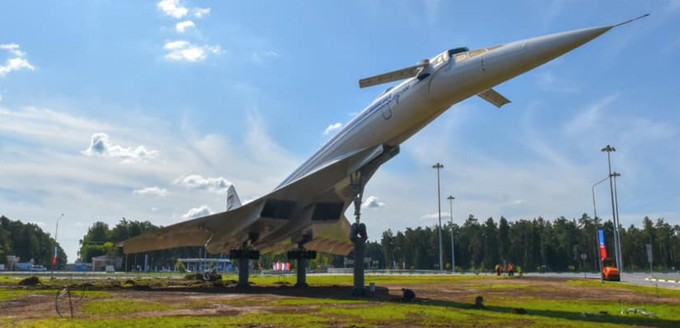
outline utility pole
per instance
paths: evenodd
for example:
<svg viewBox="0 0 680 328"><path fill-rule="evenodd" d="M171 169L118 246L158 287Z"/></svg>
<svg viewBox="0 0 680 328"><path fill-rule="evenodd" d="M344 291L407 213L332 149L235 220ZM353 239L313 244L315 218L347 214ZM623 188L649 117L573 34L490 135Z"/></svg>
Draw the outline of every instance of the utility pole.
<svg viewBox="0 0 680 328"><path fill-rule="evenodd" d="M621 177L621 173L613 172L612 174L614 189L614 199L616 220L617 224L615 227L618 237L618 244L617 246L619 251L618 254L619 257L618 260L621 267L618 272L623 272L623 267L624 265L623 260L620 231L619 228L620 223L619 216L618 200L617 183L617 177Z"/></svg>
<svg viewBox="0 0 680 328"><path fill-rule="evenodd" d="M443 272L443 261L442 242L441 219L441 207L440 184L440 170L444 167L441 163L437 162L437 163L431 167L437 169L437 192L438 214L438 228L439 250L439 270Z"/></svg>
<svg viewBox="0 0 680 328"><path fill-rule="evenodd" d="M617 216L614 192L614 182L611 167L611 152L615 152L617 150L610 145L606 145L605 147L601 149L602 152L606 152L608 157L608 166L610 187L610 191L612 207L612 212L614 227L615 251L615 259L616 265L620 272L624 272L620 261L621 257L619 228L619 224Z"/></svg>
<svg viewBox="0 0 680 328"><path fill-rule="evenodd" d="M455 197L451 195L446 198L450 201L451 231L451 273L455 272L455 255L454 236L453 216L453 201Z"/></svg>

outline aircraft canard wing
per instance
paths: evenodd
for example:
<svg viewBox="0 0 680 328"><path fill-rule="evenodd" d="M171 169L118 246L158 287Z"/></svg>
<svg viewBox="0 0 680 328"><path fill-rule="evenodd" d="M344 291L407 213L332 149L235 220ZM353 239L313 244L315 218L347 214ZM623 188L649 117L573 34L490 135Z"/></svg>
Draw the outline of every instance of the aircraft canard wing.
<svg viewBox="0 0 680 328"><path fill-rule="evenodd" d="M189 246L205 246L210 253L226 253L233 249L237 249L252 236L257 236L252 242L254 247L264 253L290 250L295 246L291 238L311 231L313 238L304 246L310 249L342 255L348 254L353 248L349 238L349 223L343 214L352 199L349 177L350 173L366 167L367 180L380 165L398 153L398 147L387 147L380 145L347 154L293 181L258 199L231 210L179 223L126 240L122 242L125 254Z"/></svg>
<svg viewBox="0 0 680 328"><path fill-rule="evenodd" d="M478 94L479 97L483 99L492 104L498 108L500 108L505 105L511 102L511 101L493 89L488 89Z"/></svg>
<svg viewBox="0 0 680 328"><path fill-rule="evenodd" d="M364 88L372 86L391 82L405 79L413 77L417 75L420 71L429 66L429 61L424 61L424 62L413 66L389 72L366 78L360 80L359 83L360 88Z"/></svg>

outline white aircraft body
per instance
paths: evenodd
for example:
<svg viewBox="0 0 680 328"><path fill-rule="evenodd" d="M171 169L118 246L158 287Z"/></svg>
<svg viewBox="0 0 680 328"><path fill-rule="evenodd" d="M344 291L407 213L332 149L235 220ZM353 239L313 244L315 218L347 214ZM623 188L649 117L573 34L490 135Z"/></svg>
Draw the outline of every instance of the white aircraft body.
<svg viewBox="0 0 680 328"><path fill-rule="evenodd" d="M558 57L588 42L615 27L633 20L614 25L581 29L543 36L470 51L466 48L458 48L445 51L431 59L414 66L361 80L361 87L402 80L399 84L386 90L270 193L241 206L235 191L231 188L228 193L227 211L183 222L124 241L125 254L188 246L205 246L210 253L226 253L231 250L248 248L265 252L283 252L297 247L335 254L346 255L354 248L349 235L361 234L365 238L365 227L351 226L344 214L347 208L354 202L358 222L363 187L379 167L398 153L400 145L456 103L476 95L500 108L510 101L491 88Z"/></svg>

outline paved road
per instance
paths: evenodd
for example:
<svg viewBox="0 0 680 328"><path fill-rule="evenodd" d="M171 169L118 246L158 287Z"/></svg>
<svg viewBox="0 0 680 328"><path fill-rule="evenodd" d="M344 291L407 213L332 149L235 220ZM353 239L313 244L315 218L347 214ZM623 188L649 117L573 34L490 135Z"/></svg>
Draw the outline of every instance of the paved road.
<svg viewBox="0 0 680 328"><path fill-rule="evenodd" d="M680 272L668 273L658 273L656 272L652 274L646 273L627 273L625 272L621 274L621 282L635 285L653 287L657 286L661 288L680 289ZM600 279L600 275L596 273L586 273L585 278L583 273L528 273L527 276L544 277L559 277L573 279L589 279L598 280Z"/></svg>

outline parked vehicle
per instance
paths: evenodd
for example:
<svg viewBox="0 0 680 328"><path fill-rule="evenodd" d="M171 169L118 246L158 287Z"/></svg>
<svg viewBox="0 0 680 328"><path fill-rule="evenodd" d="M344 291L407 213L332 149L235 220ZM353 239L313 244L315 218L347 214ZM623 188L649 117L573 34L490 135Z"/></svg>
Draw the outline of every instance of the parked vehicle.
<svg viewBox="0 0 680 328"><path fill-rule="evenodd" d="M615 261L611 258L606 258L602 260L602 278L603 280L612 281L620 281L620 274L618 269L616 266Z"/></svg>

